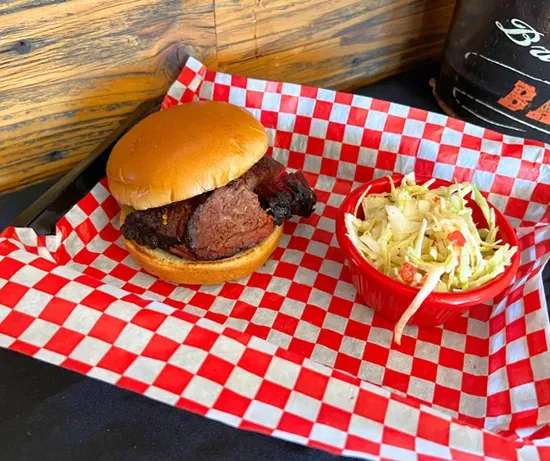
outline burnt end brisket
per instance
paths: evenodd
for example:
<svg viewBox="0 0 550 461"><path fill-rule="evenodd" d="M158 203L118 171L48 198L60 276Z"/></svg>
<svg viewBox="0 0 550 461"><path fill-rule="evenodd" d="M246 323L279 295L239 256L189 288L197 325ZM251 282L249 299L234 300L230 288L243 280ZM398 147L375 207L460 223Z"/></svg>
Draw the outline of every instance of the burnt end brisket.
<svg viewBox="0 0 550 461"><path fill-rule="evenodd" d="M257 195L251 191L243 180L236 180L229 185L215 190L205 202L197 208L190 220L187 231L187 239L189 246L198 259L205 260L214 260L228 257L254 246L270 234L274 226L272 217L268 215L261 206Z"/></svg>
<svg viewBox="0 0 550 461"><path fill-rule="evenodd" d="M243 175L239 179L245 182L248 189L253 190L260 185L270 180L281 173L284 167L281 163L268 156L264 156Z"/></svg>
<svg viewBox="0 0 550 461"><path fill-rule="evenodd" d="M314 206L317 201L317 196L306 180L301 171L289 174L285 172L262 184L256 189L256 193L259 195L261 203L275 219L275 224L279 225L285 220L289 219L294 215L309 217L314 210Z"/></svg>

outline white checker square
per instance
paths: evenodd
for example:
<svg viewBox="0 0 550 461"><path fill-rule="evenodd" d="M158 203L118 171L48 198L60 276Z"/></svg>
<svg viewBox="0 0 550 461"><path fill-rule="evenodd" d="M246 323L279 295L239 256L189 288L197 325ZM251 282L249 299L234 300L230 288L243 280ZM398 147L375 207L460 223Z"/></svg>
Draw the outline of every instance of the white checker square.
<svg viewBox="0 0 550 461"><path fill-rule="evenodd" d="M339 280L336 285L336 288L334 292L334 295L346 300L350 301L354 301L356 295L356 291L353 285L349 283ZM361 304L355 304L352 310L352 314L355 313L358 315L350 318L366 323L370 323L371 315L370 317L369 312L372 313L372 310Z"/></svg>
<svg viewBox="0 0 550 461"><path fill-rule="evenodd" d="M407 394L411 396L426 402L430 402L433 401L435 390L435 385L433 382L429 381L413 376L410 377L409 385L407 390Z"/></svg>
<svg viewBox="0 0 550 461"><path fill-rule="evenodd" d="M415 453L412 451L394 446L392 445L382 444L380 450L380 457L383 459L405 461L415 461L418 459Z"/></svg>
<svg viewBox="0 0 550 461"><path fill-rule="evenodd" d="M348 119L350 111L350 106L346 104L335 103L332 108L329 119L331 122L346 123Z"/></svg>
<svg viewBox="0 0 550 461"><path fill-rule="evenodd" d="M276 293L282 296L286 296L292 282L290 280L281 278L279 277L273 276L269 283L266 292Z"/></svg>
<svg viewBox="0 0 550 461"><path fill-rule="evenodd" d="M411 119L406 119L403 131L403 135L416 138L422 138L425 126L425 122L417 120Z"/></svg>
<svg viewBox="0 0 550 461"><path fill-rule="evenodd" d="M313 115L315 104L315 100L310 98L300 97L298 102L297 111L297 115L305 116L308 117L312 117Z"/></svg>
<svg viewBox="0 0 550 461"><path fill-rule="evenodd" d="M477 169L474 172L473 181L477 186L480 191L487 192L491 189L495 177L493 173L488 172Z"/></svg>
<svg viewBox="0 0 550 461"><path fill-rule="evenodd" d="M279 113L277 120L277 130L292 133L295 127L296 116L294 114L284 113Z"/></svg>
<svg viewBox="0 0 550 461"><path fill-rule="evenodd" d="M525 219L530 221L539 222L541 221L547 209L547 205L539 204L534 202L530 202L526 210Z"/></svg>
<svg viewBox="0 0 550 461"><path fill-rule="evenodd" d="M98 203L102 204L110 195L109 191L100 183L99 183L92 189L91 193Z"/></svg>
<svg viewBox="0 0 550 461"><path fill-rule="evenodd" d="M479 455L483 455L483 432L476 428L458 424L451 422L450 432L449 447L472 453Z"/></svg>
<svg viewBox="0 0 550 461"><path fill-rule="evenodd" d="M367 340L368 342L377 344L386 348L390 348L392 341L393 336L393 332L386 329L385 328L371 327Z"/></svg>
<svg viewBox="0 0 550 461"><path fill-rule="evenodd" d="M89 333L102 314L96 310L79 305L75 307L64 323L63 326L68 329L79 332L85 335Z"/></svg>
<svg viewBox="0 0 550 461"><path fill-rule="evenodd" d="M6 335L0 333L0 347L7 348L11 346L16 340L16 339Z"/></svg>
<svg viewBox="0 0 550 461"><path fill-rule="evenodd" d="M394 168L395 172L405 174L409 173L414 171L414 167L416 162L416 158L408 155L402 155L398 154Z"/></svg>
<svg viewBox="0 0 550 461"><path fill-rule="evenodd" d="M214 344L210 350L210 353L219 357L235 365L240 359L246 348L243 344L229 337L225 336L219 336Z"/></svg>
<svg viewBox="0 0 550 461"><path fill-rule="evenodd" d="M441 346L458 351L463 352L465 351L465 346L466 338L464 334L459 334L449 330L443 329L442 336Z"/></svg>
<svg viewBox="0 0 550 461"><path fill-rule="evenodd" d="M165 365L165 362L147 357L143 357L139 356L128 368L124 374L126 376L148 384L152 384L158 376Z"/></svg>
<svg viewBox="0 0 550 461"><path fill-rule="evenodd" d="M111 259L101 254L94 260L93 265L93 267L107 273L111 272L118 264L118 262Z"/></svg>
<svg viewBox="0 0 550 461"><path fill-rule="evenodd" d="M341 263L336 262L328 260L324 260L319 270L320 273L326 275L335 279L339 279L343 267ZM335 221L327 220L332 226ZM334 232L334 230L329 229L325 229L325 230ZM321 218L322 220L326 218Z"/></svg>
<svg viewBox="0 0 550 461"><path fill-rule="evenodd" d="M330 313L327 313L323 324L323 328L332 330L337 332L341 334L344 334L346 328L347 322L347 318L337 315Z"/></svg>
<svg viewBox="0 0 550 461"><path fill-rule="evenodd" d="M305 157L303 172L304 171L317 174L320 173L321 165L321 157L310 155L309 155Z"/></svg>
<svg viewBox="0 0 550 461"><path fill-rule="evenodd" d="M330 294L319 290L315 288L313 288L308 299L308 303L313 304L325 310L326 310L330 303L332 298ZM328 321L330 326L332 321L334 320L334 324L331 328L335 329L336 328L342 328L341 326L339 327L338 326L342 321L335 319L332 318ZM325 323L327 320L325 317Z"/></svg>
<svg viewBox="0 0 550 461"><path fill-rule="evenodd" d="M92 377L111 384L118 382L121 377L121 375L106 369L100 368L92 368L87 374L87 376Z"/></svg>
<svg viewBox="0 0 550 461"><path fill-rule="evenodd" d="M263 290L253 287L245 287L242 295L242 299L246 299L246 302L255 306L259 306L262 298L264 294Z"/></svg>
<svg viewBox="0 0 550 461"><path fill-rule="evenodd" d="M499 194L491 193L489 193L487 199L489 203L490 203L502 212L504 211L507 203L508 198Z"/></svg>
<svg viewBox="0 0 550 461"><path fill-rule="evenodd" d="M291 143L292 150L297 151L295 152L305 153L307 152L308 136L300 134L294 133L293 132Z"/></svg>
<svg viewBox="0 0 550 461"><path fill-rule="evenodd" d="M507 376L506 367L503 367L490 374L488 378L487 395L493 395L505 390L509 389L508 377Z"/></svg>
<svg viewBox="0 0 550 461"><path fill-rule="evenodd" d="M323 402L333 406L337 408L351 413L354 410L358 393L358 389L357 387L346 382L335 378L330 378L327 385L323 398Z"/></svg>
<svg viewBox="0 0 550 461"><path fill-rule="evenodd" d="M144 391L144 395L152 399L174 406L180 397L173 393L157 387L155 386L151 386Z"/></svg>
<svg viewBox="0 0 550 461"><path fill-rule="evenodd" d="M17 338L25 342L39 347L43 347L59 329L59 326L39 319L35 319L29 327Z"/></svg>
<svg viewBox="0 0 550 461"><path fill-rule="evenodd" d="M246 102L246 90L242 88L232 86L231 88L230 86L229 98L229 102L235 105L242 107L244 107Z"/></svg>
<svg viewBox="0 0 550 461"><path fill-rule="evenodd" d="M368 97L355 94L353 96L351 106L356 107L364 109L370 109L373 99L369 97Z"/></svg>
<svg viewBox="0 0 550 461"><path fill-rule="evenodd" d="M482 137L486 129L479 126L471 124L466 124L464 128L464 133L473 136L480 138Z"/></svg>
<svg viewBox="0 0 550 461"><path fill-rule="evenodd" d="M255 336L252 336L248 344L248 347L257 351L263 352L269 355L274 355L278 347L266 341Z"/></svg>
<svg viewBox="0 0 550 461"><path fill-rule="evenodd" d="M285 298L281 307L280 312L299 319L302 315L305 308L305 303L288 298Z"/></svg>
<svg viewBox="0 0 550 461"><path fill-rule="evenodd" d="M440 365L437 367L437 371L436 380L437 384L453 389L460 390L462 383L462 372L458 370L453 369Z"/></svg>
<svg viewBox="0 0 550 461"><path fill-rule="evenodd" d="M453 177L454 173L454 169L455 169L453 165L451 165L440 163L436 163L434 170L434 174L433 172L434 177L448 181L451 181Z"/></svg>
<svg viewBox="0 0 550 461"><path fill-rule="evenodd" d="M324 139L326 138L327 131L328 125L328 121L320 119L313 118L311 123L309 135L313 137Z"/></svg>
<svg viewBox="0 0 550 461"><path fill-rule="evenodd" d="M37 256L24 250L18 249L9 255L14 259L18 260L20 262L25 263L29 263L37 259ZM35 235L33 230L31 229L20 228L16 228L17 235L19 236L22 231L28 230ZM70 269L65 269L65 271L73 273L72 277L66 277L72 279L76 276L81 274L75 274L74 271L70 271ZM59 267L55 267L52 272L56 271ZM22 238L19 240L23 240ZM32 245L35 246L37 245ZM63 267L65 266L60 266Z"/></svg>
<svg viewBox="0 0 550 461"><path fill-rule="evenodd" d="M182 395L185 398L207 407L211 407L217 399L223 389L221 385L200 376L194 376L187 386Z"/></svg>
<svg viewBox="0 0 550 461"><path fill-rule="evenodd" d="M71 281L60 290L57 294L58 297L65 299L72 302L79 303L91 293L93 289L87 286L77 282Z"/></svg>
<svg viewBox="0 0 550 461"><path fill-rule="evenodd" d="M524 336L510 342L506 346L506 363L509 364L515 363L519 361L529 357L530 354L529 351L526 337Z"/></svg>
<svg viewBox="0 0 550 461"><path fill-rule="evenodd" d="M20 284L24 286L31 287L41 281L48 273L31 265L25 265L18 270L10 279L13 282Z"/></svg>
<svg viewBox="0 0 550 461"><path fill-rule="evenodd" d="M258 424L265 427L273 428L277 427L283 413L280 409L262 402L256 401L252 401L244 415L245 420Z"/></svg>
<svg viewBox="0 0 550 461"><path fill-rule="evenodd" d="M336 93L335 91L321 88L319 90L318 88L317 98L318 100L332 102L335 100Z"/></svg>
<svg viewBox="0 0 550 461"><path fill-rule="evenodd" d="M336 160L340 159L341 155L342 143L328 140L326 142L325 140L325 145L323 155L324 158L328 158Z"/></svg>
<svg viewBox="0 0 550 461"><path fill-rule="evenodd" d="M303 363L303 367L311 370L317 372L315 373L321 374L326 376L330 376L332 372L333 371L329 368L310 359L306 359Z"/></svg>
<svg viewBox="0 0 550 461"><path fill-rule="evenodd" d="M441 142L442 145L461 146L463 134L453 129L448 128L444 128L442 135Z"/></svg>
<svg viewBox="0 0 550 461"><path fill-rule="evenodd" d="M284 82L282 86L282 91L281 89L282 94L294 96L299 96L301 91L301 86L297 84L292 83L288 83Z"/></svg>
<svg viewBox="0 0 550 461"><path fill-rule="evenodd" d="M180 100L184 93L186 88L187 87L177 80L175 80L172 84L169 90L169 95L176 99L176 100Z"/></svg>
<svg viewBox="0 0 550 461"><path fill-rule="evenodd" d="M326 443L330 440L330 445L335 446L342 449L345 445L346 439L347 437L345 432L335 429L329 426L323 424L315 423L313 427L309 436L310 440L314 440L319 442Z"/></svg>
<svg viewBox="0 0 550 461"><path fill-rule="evenodd" d="M107 224L111 222L108 216L106 215L104 210L100 206L92 212L89 217L95 228L98 232L103 230Z"/></svg>
<svg viewBox="0 0 550 461"><path fill-rule="evenodd" d="M364 131L362 128L356 126L350 125L345 125L344 137L343 142L347 144L358 146L361 144L362 139Z"/></svg>
<svg viewBox="0 0 550 461"><path fill-rule="evenodd" d="M399 148L401 143L401 135L393 133L383 132L381 138L379 150L383 151L395 153L399 152Z"/></svg>
<svg viewBox="0 0 550 461"><path fill-rule="evenodd" d="M501 157L498 164L497 170L497 174L514 178L516 178L520 170L521 166L521 160L515 158L509 157Z"/></svg>
<svg viewBox="0 0 550 461"><path fill-rule="evenodd" d="M33 357L40 360L56 365L59 365L66 360L65 356L49 350L44 349L40 349Z"/></svg>
<svg viewBox="0 0 550 461"><path fill-rule="evenodd" d="M539 163L543 163L544 156L545 152L545 149L539 146L531 146L525 145L523 148L522 159L527 161Z"/></svg>
<svg viewBox="0 0 550 461"><path fill-rule="evenodd" d="M273 325L277 312L271 309L258 308L250 321L254 324L270 327Z"/></svg>
<svg viewBox="0 0 550 461"><path fill-rule="evenodd" d="M230 414L224 411L220 411L215 409L212 409L207 412L206 417L210 419L218 421L233 427L238 427L242 420L240 417Z"/></svg>
<svg viewBox="0 0 550 461"><path fill-rule="evenodd" d="M429 123L443 126L447 123L448 117L444 115L433 112L428 112L427 115L427 122Z"/></svg>
<svg viewBox="0 0 550 461"><path fill-rule="evenodd" d="M296 364L282 359L278 357L273 357L267 370L265 376L265 378L273 382L281 385L290 389L292 389L295 384L301 368Z"/></svg>
<svg viewBox="0 0 550 461"><path fill-rule="evenodd" d="M168 361L170 363L188 371L192 373L196 373L203 363L207 355L207 354L204 350L189 346L185 345L181 345L175 352L172 356Z"/></svg>
<svg viewBox="0 0 550 461"><path fill-rule="evenodd" d="M304 394L294 391L292 391L285 407L284 411L301 417L309 421L315 421L319 412L321 402Z"/></svg>
<svg viewBox="0 0 550 461"><path fill-rule="evenodd" d="M489 353L492 354L498 351L506 346L506 332L505 327L499 331L491 335L489 342Z"/></svg>
<svg viewBox="0 0 550 461"><path fill-rule="evenodd" d="M391 102L390 105L388 113L392 115L401 117L406 118L409 114L409 107L401 104Z"/></svg>
<svg viewBox="0 0 550 461"><path fill-rule="evenodd" d="M460 395L459 412L472 417L481 418L486 415L486 411L487 399L484 397L471 395L463 392Z"/></svg>
<svg viewBox="0 0 550 461"><path fill-rule="evenodd" d="M418 427L419 417L419 410L403 404L394 400L389 400L384 425L394 428L400 431L411 435L416 436Z"/></svg>
<svg viewBox="0 0 550 461"><path fill-rule="evenodd" d="M247 89L250 90L255 91L264 92L266 87L266 81L264 80L253 79L249 78L247 81Z"/></svg>
<svg viewBox="0 0 550 461"><path fill-rule="evenodd" d="M284 349L288 348L292 339L291 335L284 333L277 330L271 329L266 340Z"/></svg>
<svg viewBox="0 0 550 461"><path fill-rule="evenodd" d="M341 162L338 162L337 170L337 174L339 178L346 180L352 181L354 179L356 170L356 166L355 164L343 161L339 161Z"/></svg>
<svg viewBox="0 0 550 461"><path fill-rule="evenodd" d="M224 386L239 394L249 398L253 399L262 383L262 378L251 373L239 367L235 367Z"/></svg>
<svg viewBox="0 0 550 461"><path fill-rule="evenodd" d="M331 367L334 366L335 360L336 360L337 352L320 344L315 344L311 357L311 359L317 362Z"/></svg>
<svg viewBox="0 0 550 461"><path fill-rule="evenodd" d="M115 300L104 312L109 315L125 321L130 321L136 314L141 308L140 307L128 302L120 300Z"/></svg>
<svg viewBox="0 0 550 461"><path fill-rule="evenodd" d="M82 340L71 353L69 357L84 363L95 366L101 360L111 347L111 345L101 340L90 337L84 337Z"/></svg>
<svg viewBox="0 0 550 461"><path fill-rule="evenodd" d="M477 376L488 376L488 357L479 357L474 355L468 354L464 354L464 361L463 372L471 374Z"/></svg>
<svg viewBox="0 0 550 461"><path fill-rule="evenodd" d="M143 351L151 339L154 333L144 328L139 327L133 324L127 324L122 331L114 344L118 347L134 353L139 354Z"/></svg>
<svg viewBox="0 0 550 461"><path fill-rule="evenodd" d="M401 372L401 373L410 374L412 369L413 358L410 355L404 354L394 349L390 349L389 356L387 366L390 369Z"/></svg>
<svg viewBox="0 0 550 461"><path fill-rule="evenodd" d="M371 110L368 114L365 127L372 130L383 131L384 129L387 118L387 114L378 111Z"/></svg>
<svg viewBox="0 0 550 461"><path fill-rule="evenodd" d="M79 225L87 219L87 216L85 212L81 210L79 206L74 206L70 211L70 213L65 214L65 217L69 222L73 228L77 227Z"/></svg>
<svg viewBox="0 0 550 461"><path fill-rule="evenodd" d="M17 304L14 309L19 312L23 312L37 318L49 302L53 299L52 295L39 291L33 289L29 289L23 296Z"/></svg>
<svg viewBox="0 0 550 461"><path fill-rule="evenodd" d="M452 455L450 449L443 445L427 440L417 437L415 440L415 451L420 454L425 454L431 456L429 457L444 459L452 459Z"/></svg>
<svg viewBox="0 0 550 461"><path fill-rule="evenodd" d="M231 85L232 77L231 75L223 73L216 73L215 76L215 83L220 84L227 85Z"/></svg>
<svg viewBox="0 0 550 461"><path fill-rule="evenodd" d="M480 152L472 149L461 147L459 150L457 161L457 166L473 169L477 168L479 158L480 156Z"/></svg>
<svg viewBox="0 0 550 461"><path fill-rule="evenodd" d="M279 439L291 442L296 444L303 445L307 445L308 439L305 437L279 430L275 430L272 434L274 438L275 437Z"/></svg>
<svg viewBox="0 0 550 461"><path fill-rule="evenodd" d="M384 427L383 425L377 422L363 417L355 414L351 415L351 419L348 431L350 434L355 435L368 440L376 443L380 443L382 439Z"/></svg>
<svg viewBox="0 0 550 461"><path fill-rule="evenodd" d="M433 141L428 140L424 139L420 139L420 145L418 151L418 157L426 160L435 161L437 157L439 149L439 144Z"/></svg>
<svg viewBox="0 0 550 461"><path fill-rule="evenodd" d="M501 153L502 147L502 143L498 141L495 141L486 139L482 139L481 150L483 152L485 152L491 154L500 155Z"/></svg>
<svg viewBox="0 0 550 461"><path fill-rule="evenodd" d="M105 240L99 235L98 235L92 239L88 244L87 247L91 252L96 253L103 253L107 248L111 246L111 242L109 242Z"/></svg>
<svg viewBox="0 0 550 461"><path fill-rule="evenodd" d="M364 361L362 361L360 366L359 375L360 378L366 381L368 381L377 385L381 385L385 371L385 368L379 365Z"/></svg>
<svg viewBox="0 0 550 461"><path fill-rule="evenodd" d="M366 341L361 340L348 336L344 336L343 340L340 347L340 352L344 353L350 356L357 358L362 358L366 345Z"/></svg>

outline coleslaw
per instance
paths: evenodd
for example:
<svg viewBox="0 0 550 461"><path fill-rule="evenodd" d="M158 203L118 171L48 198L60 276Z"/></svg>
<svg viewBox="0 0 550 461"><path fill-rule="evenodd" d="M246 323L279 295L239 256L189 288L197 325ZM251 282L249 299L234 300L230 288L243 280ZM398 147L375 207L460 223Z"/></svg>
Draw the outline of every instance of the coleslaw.
<svg viewBox="0 0 550 461"><path fill-rule="evenodd" d="M390 176L391 191L386 193L368 195L368 188L359 200L354 214L346 213L345 220L347 234L366 260L377 269L396 280L419 289L418 293L397 323L394 335L395 341L400 344L404 327L432 291L447 292L458 292L479 288L495 278L509 265L517 249L498 240L498 227L495 223L495 214L479 191L475 184L456 183L449 186L430 189L435 179L430 180L421 185L416 183L414 172L404 176L397 188ZM487 222L487 228L478 229L472 218L472 211L466 198L470 194L481 210ZM356 218L360 205L363 209L365 220Z"/></svg>

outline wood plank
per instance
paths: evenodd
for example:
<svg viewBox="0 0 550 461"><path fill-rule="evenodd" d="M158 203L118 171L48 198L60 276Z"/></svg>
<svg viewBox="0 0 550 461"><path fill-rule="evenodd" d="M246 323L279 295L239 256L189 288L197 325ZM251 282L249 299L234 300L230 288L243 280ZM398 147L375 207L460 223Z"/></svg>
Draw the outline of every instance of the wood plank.
<svg viewBox="0 0 550 461"><path fill-rule="evenodd" d="M214 10L212 0L129 0L118 2L110 0L77 0L62 2L51 0L9 0L0 6L0 191L23 186L68 169L91 151L142 101L162 95L175 78L188 55L194 55L212 67L216 60Z"/></svg>
<svg viewBox="0 0 550 461"><path fill-rule="evenodd" d="M441 54L454 7L454 0L305 0L298 2L286 0L216 0L216 15L218 50L218 68L224 71L256 77L336 88L350 88L437 58Z"/></svg>

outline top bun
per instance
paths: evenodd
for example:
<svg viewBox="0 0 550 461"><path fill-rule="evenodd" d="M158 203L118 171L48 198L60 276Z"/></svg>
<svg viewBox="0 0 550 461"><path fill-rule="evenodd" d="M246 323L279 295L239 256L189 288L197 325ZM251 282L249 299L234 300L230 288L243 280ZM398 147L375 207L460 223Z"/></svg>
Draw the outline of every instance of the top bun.
<svg viewBox="0 0 550 461"><path fill-rule="evenodd" d="M161 206L190 198L220 187L241 176L260 160L267 150L268 136L262 125L247 111L229 103L207 101L188 103L155 113L142 120L123 136L114 147L110 155L106 168L109 187L114 197L120 204L130 206L137 210L142 210Z"/></svg>

